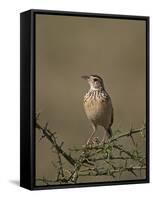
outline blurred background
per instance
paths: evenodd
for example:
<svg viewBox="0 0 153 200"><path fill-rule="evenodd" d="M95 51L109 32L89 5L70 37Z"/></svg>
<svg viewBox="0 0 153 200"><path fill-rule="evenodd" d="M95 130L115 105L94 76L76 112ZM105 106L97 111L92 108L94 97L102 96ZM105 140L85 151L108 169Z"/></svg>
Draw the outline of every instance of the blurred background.
<svg viewBox="0 0 153 200"><path fill-rule="evenodd" d="M80 78L82 75L97 74L103 78L106 90L111 96L114 109L114 116L113 131L118 130L125 131L131 128L141 128L145 120L146 110L145 105L146 97L145 93L146 69L146 32L145 21L138 20L108 19L96 18L64 16L43 15L37 14L36 19L36 111L40 113L40 124L44 124L49 121L49 127L51 131L56 131L58 136L64 143L65 148L84 145L91 132L91 126L83 110L83 97L89 88L86 82ZM40 134L36 131L36 178L45 177L49 179L54 178L55 173L55 169L52 164L56 156L52 151L49 142L45 139L40 141ZM107 181L113 179L106 177L83 178L81 182L98 181ZM145 154L145 145L141 139L136 138L141 151ZM137 179L133 175L125 174L122 178L123 180L132 179ZM101 139L103 130L104 129L100 128L97 132L97 136ZM142 176L137 178L145 177L145 172ZM131 145L128 143L126 140L126 146Z"/></svg>

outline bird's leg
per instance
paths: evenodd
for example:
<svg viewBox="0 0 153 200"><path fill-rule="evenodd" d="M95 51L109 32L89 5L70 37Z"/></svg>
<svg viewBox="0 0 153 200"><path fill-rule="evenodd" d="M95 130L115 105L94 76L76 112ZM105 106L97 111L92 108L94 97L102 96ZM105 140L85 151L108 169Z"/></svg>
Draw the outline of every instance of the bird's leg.
<svg viewBox="0 0 153 200"><path fill-rule="evenodd" d="M101 144L105 143L106 136L106 132L107 132L105 129L104 133L103 140L102 138Z"/></svg>
<svg viewBox="0 0 153 200"><path fill-rule="evenodd" d="M94 135L95 135L96 129L97 128L95 124L93 122L92 124L93 132L92 133L87 141L87 143L85 144L89 145L90 144L92 140Z"/></svg>

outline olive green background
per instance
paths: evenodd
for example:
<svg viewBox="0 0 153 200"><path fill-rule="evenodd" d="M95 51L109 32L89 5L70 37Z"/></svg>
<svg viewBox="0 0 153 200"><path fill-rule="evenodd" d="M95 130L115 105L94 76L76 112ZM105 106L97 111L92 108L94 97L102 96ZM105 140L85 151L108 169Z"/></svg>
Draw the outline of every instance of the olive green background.
<svg viewBox="0 0 153 200"><path fill-rule="evenodd" d="M91 132L91 126L83 110L83 97L88 90L88 83L81 79L81 75L99 74L104 80L105 87L112 99L114 110L114 117L113 130L119 129L123 131L133 128L140 128L145 120L146 110L145 106L146 102L145 88L146 74L146 26L145 21L139 20L130 20L83 17L45 15L37 14L36 17L36 111L41 113L40 118L40 123L43 124L49 121L49 127L51 131L56 131L59 138L63 141L66 148L76 146L81 146L85 143ZM52 164L56 156L52 151L49 143L46 139L40 140L40 134L36 129L36 177L39 178L45 177L51 179L55 176L55 169ZM103 181L112 180L112 178L104 177L83 178L82 182L97 181ZM145 153L145 146L142 140L138 139L138 143L142 151ZM136 178L128 173L121 177L124 180ZM100 127L96 135L102 138L103 129ZM137 179L141 178L145 178L145 172L141 177L137 177ZM125 143L129 146L130 141Z"/></svg>

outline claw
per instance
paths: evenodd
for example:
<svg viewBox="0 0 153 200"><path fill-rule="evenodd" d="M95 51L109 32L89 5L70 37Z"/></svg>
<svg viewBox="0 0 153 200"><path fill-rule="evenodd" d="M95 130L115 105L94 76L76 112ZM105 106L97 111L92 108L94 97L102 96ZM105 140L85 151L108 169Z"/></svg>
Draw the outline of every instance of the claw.
<svg viewBox="0 0 153 200"><path fill-rule="evenodd" d="M98 137L95 137L91 139L90 138L88 139L86 144L87 146L92 145L99 145L100 143L100 141Z"/></svg>
<svg viewBox="0 0 153 200"><path fill-rule="evenodd" d="M94 137L96 138L93 138L92 142L95 144L100 144L100 141L98 137Z"/></svg>

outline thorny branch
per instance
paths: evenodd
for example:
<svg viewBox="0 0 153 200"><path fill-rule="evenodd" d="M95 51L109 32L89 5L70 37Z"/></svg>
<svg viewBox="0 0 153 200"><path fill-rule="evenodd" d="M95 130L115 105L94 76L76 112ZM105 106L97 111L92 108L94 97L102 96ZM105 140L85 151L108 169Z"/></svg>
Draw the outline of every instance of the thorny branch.
<svg viewBox="0 0 153 200"><path fill-rule="evenodd" d="M55 184L78 183L81 177L90 176L109 176L113 178L120 177L124 172L128 172L134 175L134 176L138 176L138 170L141 176L141 171L146 169L146 160L145 156L139 151L137 145L134 140L134 135L138 134L144 138L145 126L139 129L132 129L124 133L117 134L105 143L101 144L97 143L92 145L84 146L79 148L77 147L69 148L68 153L64 148L64 142L60 142L57 138L55 133L50 131L48 127L48 123L45 124L45 126L40 125L38 121L39 115L36 118L36 127L41 134L41 139L46 138L51 144L53 149L57 156L57 162L53 164L56 169L57 173L53 180L49 180L44 177L42 178L37 178L36 180L41 182L46 185ZM119 143L121 138L131 138L133 148L129 149ZM66 165L63 161L63 158L66 162Z"/></svg>
<svg viewBox="0 0 153 200"><path fill-rule="evenodd" d="M36 128L40 130L43 134L42 138L41 139L45 137L50 141L53 146L57 151L57 152L63 156L71 165L74 165L75 164L75 160L70 156L72 155L68 155L62 148L63 144L62 142L59 146L56 141L55 133L53 133L46 127L48 127L48 123L46 123L45 127L41 127L36 121Z"/></svg>

